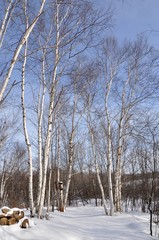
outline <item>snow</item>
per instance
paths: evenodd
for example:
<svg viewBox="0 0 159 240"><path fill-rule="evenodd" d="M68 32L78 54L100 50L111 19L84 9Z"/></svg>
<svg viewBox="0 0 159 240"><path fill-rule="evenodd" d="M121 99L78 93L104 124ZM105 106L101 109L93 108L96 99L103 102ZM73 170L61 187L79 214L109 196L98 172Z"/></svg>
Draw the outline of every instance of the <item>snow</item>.
<svg viewBox="0 0 159 240"><path fill-rule="evenodd" d="M103 207L97 207L89 205L88 206L72 207L68 207L66 211L63 213L56 211L49 214L49 220L43 219L39 219L35 218L29 219L30 223L30 227L26 229L20 229L20 223L10 226L0 226L0 240L109 240L147 240L158 239L149 235L149 214L137 213L136 212L128 213L117 214L112 217L105 215ZM25 212L25 215L30 214L27 212Z"/></svg>

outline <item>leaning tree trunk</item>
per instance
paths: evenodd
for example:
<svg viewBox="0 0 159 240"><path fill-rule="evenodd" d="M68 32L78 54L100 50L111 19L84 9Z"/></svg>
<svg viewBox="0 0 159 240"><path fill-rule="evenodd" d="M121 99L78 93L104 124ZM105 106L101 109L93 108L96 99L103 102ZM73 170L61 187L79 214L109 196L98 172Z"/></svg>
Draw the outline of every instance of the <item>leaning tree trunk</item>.
<svg viewBox="0 0 159 240"><path fill-rule="evenodd" d="M37 22L39 18L42 13L45 3L46 0L42 0L42 1L39 11L37 15L34 19L21 38L17 46L11 61L10 64L9 69L4 80L0 93L0 103L3 99L3 96L9 81L13 70L16 62L21 51L21 50L25 43L28 39Z"/></svg>
<svg viewBox="0 0 159 240"><path fill-rule="evenodd" d="M3 42L8 26L12 16L12 14L17 3L17 0L14 4L13 1L14 0L10 0L10 3L9 1L8 6L5 12L5 15L0 28L0 49L2 46Z"/></svg>

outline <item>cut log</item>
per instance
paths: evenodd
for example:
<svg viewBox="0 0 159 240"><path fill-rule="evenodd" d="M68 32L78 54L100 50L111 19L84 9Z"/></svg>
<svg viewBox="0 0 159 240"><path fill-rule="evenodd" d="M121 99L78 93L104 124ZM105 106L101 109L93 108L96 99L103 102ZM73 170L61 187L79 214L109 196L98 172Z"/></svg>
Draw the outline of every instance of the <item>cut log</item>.
<svg viewBox="0 0 159 240"><path fill-rule="evenodd" d="M4 207L1 209L2 213L7 214L10 210L11 212L11 209L7 207Z"/></svg>
<svg viewBox="0 0 159 240"><path fill-rule="evenodd" d="M8 225L12 225L17 223L19 221L13 217L14 218L10 218L8 221Z"/></svg>
<svg viewBox="0 0 159 240"><path fill-rule="evenodd" d="M8 219L5 217L1 218L0 219L0 225L8 225Z"/></svg>
<svg viewBox="0 0 159 240"><path fill-rule="evenodd" d="M20 226L22 228L28 228L29 226L29 220L27 218L23 220Z"/></svg>
<svg viewBox="0 0 159 240"><path fill-rule="evenodd" d="M13 212L14 219L15 218L18 220L22 219L24 216L24 211L19 211L21 212Z"/></svg>

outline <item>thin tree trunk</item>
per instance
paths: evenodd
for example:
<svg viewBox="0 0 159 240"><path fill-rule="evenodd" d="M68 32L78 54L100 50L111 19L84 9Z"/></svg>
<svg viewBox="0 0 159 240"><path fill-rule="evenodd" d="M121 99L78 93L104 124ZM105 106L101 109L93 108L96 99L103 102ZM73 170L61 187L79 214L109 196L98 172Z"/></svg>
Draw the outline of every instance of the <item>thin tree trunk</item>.
<svg viewBox="0 0 159 240"><path fill-rule="evenodd" d="M28 134L27 126L26 121L26 116L25 99L25 69L26 65L27 47L27 40L25 44L24 57L24 61L22 67L22 82L21 87L22 91L21 96L22 112L23 118L23 125L25 140L27 148L28 153L28 157L29 173L29 202L30 212L31 216L34 216L34 209L33 192L33 180L32 157L32 153L31 146Z"/></svg>
<svg viewBox="0 0 159 240"><path fill-rule="evenodd" d="M47 171L49 157L50 151L51 136L52 132L53 118L54 102L56 85L57 69L58 64L59 60L59 21L58 23L59 19L58 13L59 15L59 10L60 4L56 4L57 9L56 16L56 37L55 56L55 63L53 75L52 80L52 87L50 95L49 113L48 118L47 130L47 134L45 144L44 155L43 174L43 179L41 191L40 202L39 201L38 217L41 218L42 216L42 209L44 204L45 196L46 183Z"/></svg>
<svg viewBox="0 0 159 240"><path fill-rule="evenodd" d="M99 165L98 165L96 153L95 148L95 143L94 138L93 131L90 126L89 126L91 137L92 148L94 160L95 162L95 166L97 177L98 182L102 197L102 199L104 210L106 215L108 215L108 213L106 205L105 195L104 190L100 176Z"/></svg>
<svg viewBox="0 0 159 240"><path fill-rule="evenodd" d="M67 176L66 187L64 201L64 209L66 209L68 197L70 185L72 174L73 165L74 159L74 142L75 128L74 123L75 125L75 115L77 104L77 102L76 93L74 93L74 102L72 118L72 128L71 133L69 138L68 155L68 171ZM76 92L76 83L74 86L74 91Z"/></svg>
<svg viewBox="0 0 159 240"><path fill-rule="evenodd" d="M0 28L0 48L1 48L3 43L4 37L8 27L9 23L11 19L12 14L17 2L17 0L13 5L13 0L11 0L9 3L7 8L5 12L5 15Z"/></svg>
<svg viewBox="0 0 159 240"><path fill-rule="evenodd" d="M115 209L117 212L121 212L122 211L121 200L121 171L122 163L121 165L122 151L122 145L124 136L123 135L124 121L126 117L128 109L125 108L125 97L127 84L128 84L130 79L129 76L127 80L125 83L122 93L122 106L121 110L119 123L118 125L117 142L116 160L115 178Z"/></svg>
<svg viewBox="0 0 159 240"><path fill-rule="evenodd" d="M56 191L57 201L57 206L59 211L63 211L61 210L64 209L63 202L63 189L61 194L60 185L60 125L58 121L57 137L57 175L56 184L57 188L56 189L57 193Z"/></svg>
<svg viewBox="0 0 159 240"><path fill-rule="evenodd" d="M42 59L42 84L41 82L42 90L42 97L41 94L41 90L40 88L39 92L38 113L38 151L39 169L39 173L38 188L37 199L36 206L36 210L38 213L38 208L40 201L42 185L42 181L43 171L42 172L43 167L42 160L43 156L42 145L42 123L44 107L44 103L46 87L45 78L45 56L46 52L44 49Z"/></svg>
<svg viewBox="0 0 159 240"><path fill-rule="evenodd" d="M47 135L45 144L44 155L43 172L43 178L41 192L39 205L38 210L38 215L40 219L42 216L42 210L44 203L45 195L46 183L47 171L48 163L50 152L51 135L52 131L52 125L53 117L52 115L54 107L54 97L55 93L54 86L51 93L51 95L49 109L48 125L47 130ZM55 81L56 77L56 70L54 73L53 81Z"/></svg>
<svg viewBox="0 0 159 240"><path fill-rule="evenodd" d="M47 213L51 212L50 211L50 203L51 189L51 181L52 173L51 164L50 162L49 173L48 186L48 194L47 198L48 196L47 203Z"/></svg>
<svg viewBox="0 0 159 240"><path fill-rule="evenodd" d="M109 115L107 103L108 96L110 89L110 84L109 86L109 90L106 97L106 101L105 106L107 122L107 132L108 130L107 139L107 162L108 178L109 195L110 207L110 216L113 216L114 214L114 201L113 194L112 177L112 166L111 149L111 127Z"/></svg>
<svg viewBox="0 0 159 240"><path fill-rule="evenodd" d="M44 6L46 0L42 0L42 3L40 7L39 11L37 15L34 19L21 38L17 46L13 56L10 64L9 69L6 75L0 92L0 103L3 99L3 96L9 81L14 67L17 60L20 52L23 46L29 37L29 36L31 33L40 16L42 13Z"/></svg>
<svg viewBox="0 0 159 240"><path fill-rule="evenodd" d="M108 147L107 153L107 157L108 165L107 163L108 177L108 182L109 192L110 208L110 216L113 216L114 214L114 201L113 194L112 179L112 167L111 152L111 140L110 125L109 120L108 123L108 144L107 149Z"/></svg>
<svg viewBox="0 0 159 240"><path fill-rule="evenodd" d="M69 142L69 146L68 157L69 155L68 164L68 170L67 177L66 188L65 192L64 205L64 209L66 209L68 197L69 189L72 175L73 163L74 148L73 145L74 133L74 129L70 137Z"/></svg>
<svg viewBox="0 0 159 240"><path fill-rule="evenodd" d="M5 191L5 187L7 179L6 180L4 170L1 175L0 191L0 207L2 207L2 205L4 202Z"/></svg>
<svg viewBox="0 0 159 240"><path fill-rule="evenodd" d="M110 70L110 80L105 84L106 88L105 97L105 104L106 122L106 128L104 125L105 134L107 145L107 161L108 179L109 196L110 206L110 216L113 216L114 214L114 199L113 194L112 177L112 166L111 149L111 125L109 113L108 106L108 100L111 88L113 81L114 76L116 72L116 66L114 69L111 65ZM107 132L106 130L107 127ZM106 78L107 80L107 77Z"/></svg>
<svg viewBox="0 0 159 240"><path fill-rule="evenodd" d="M118 143L116 157L116 162L115 179L115 209L117 212L121 212L122 211L121 202L121 158L122 150L121 139L122 141L120 134L121 134L119 131Z"/></svg>
<svg viewBox="0 0 159 240"><path fill-rule="evenodd" d="M57 184L60 180L60 125L58 122L58 130L57 135L58 133L57 138Z"/></svg>

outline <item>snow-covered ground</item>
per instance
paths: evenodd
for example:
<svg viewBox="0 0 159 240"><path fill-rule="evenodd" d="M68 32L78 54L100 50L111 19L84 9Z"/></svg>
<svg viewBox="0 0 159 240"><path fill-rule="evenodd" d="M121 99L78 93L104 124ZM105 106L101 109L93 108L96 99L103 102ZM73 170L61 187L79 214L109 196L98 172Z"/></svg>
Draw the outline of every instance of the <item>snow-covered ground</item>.
<svg viewBox="0 0 159 240"><path fill-rule="evenodd" d="M70 207L67 208L66 212L62 213L56 211L50 214L50 219L48 220L45 219L41 220L34 218L30 220L30 228L24 229L20 229L19 223L15 225L9 226L0 226L0 240L147 240L158 239L149 235L149 214L133 213L129 213L119 214L112 217L104 215L104 211L102 207L96 207L89 205L90 206Z"/></svg>

